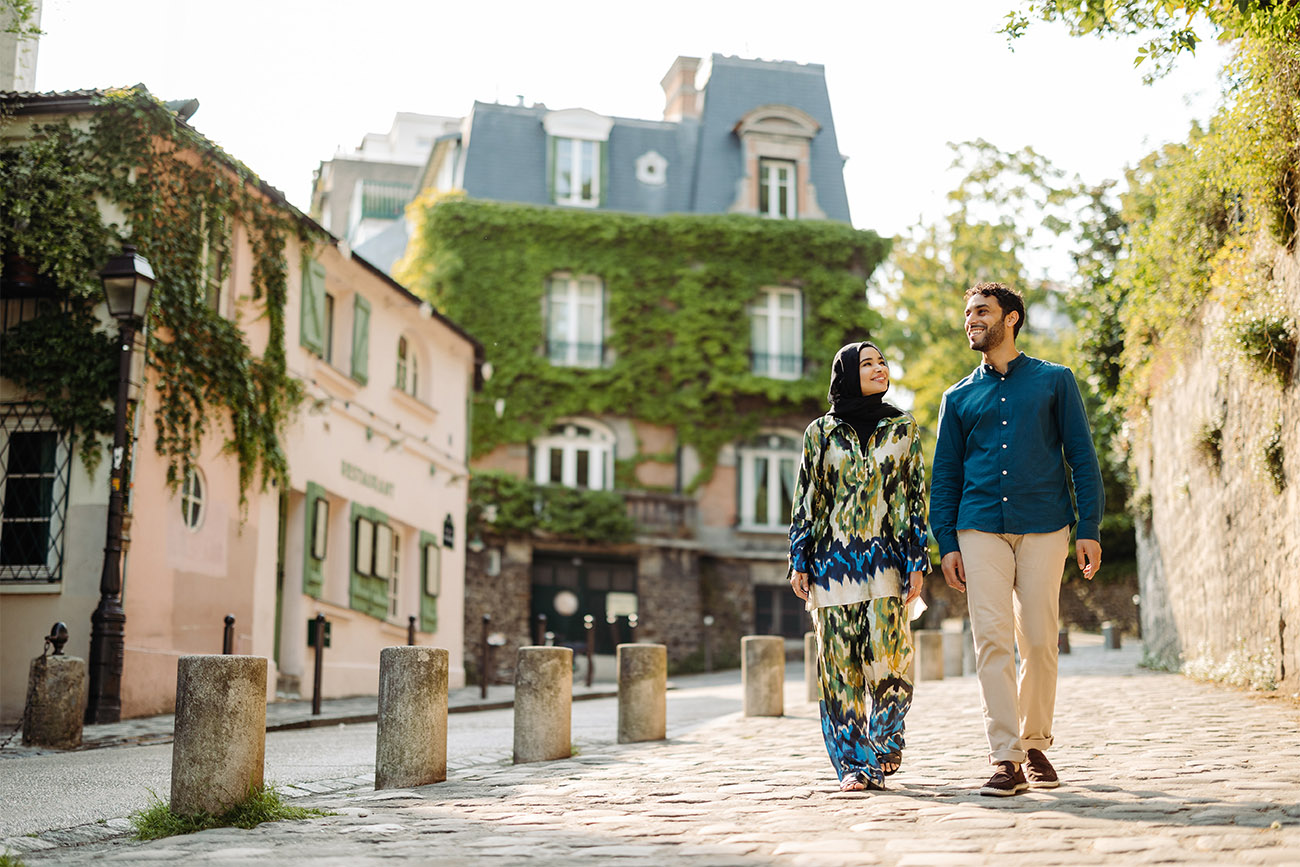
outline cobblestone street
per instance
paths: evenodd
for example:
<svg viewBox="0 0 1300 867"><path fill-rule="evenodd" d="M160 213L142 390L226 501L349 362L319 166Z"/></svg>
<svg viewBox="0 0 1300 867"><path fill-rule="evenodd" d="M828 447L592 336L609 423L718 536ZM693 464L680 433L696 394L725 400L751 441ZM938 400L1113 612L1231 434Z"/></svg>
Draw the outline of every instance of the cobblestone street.
<svg viewBox="0 0 1300 867"><path fill-rule="evenodd" d="M972 676L919 684L908 724L908 750L888 792L840 794L820 740L815 705L800 701L804 684L787 682L787 716L780 718L727 717L669 742L605 748L564 761L515 767L496 762L452 772L449 782L417 789L374 792L367 785L295 798L292 803L335 810L337 817L264 825L249 831L223 829L143 844L122 837L84 845L23 852L27 864L177 863L353 865L403 860L421 864L814 865L867 864L905 865L1217 863L1300 864L1300 715L1293 700L1264 698L1137 669L1138 646L1110 652L1093 643L1062 659L1055 748L1051 752L1063 786L1001 799L981 797L974 792L988 775L976 680Z"/></svg>

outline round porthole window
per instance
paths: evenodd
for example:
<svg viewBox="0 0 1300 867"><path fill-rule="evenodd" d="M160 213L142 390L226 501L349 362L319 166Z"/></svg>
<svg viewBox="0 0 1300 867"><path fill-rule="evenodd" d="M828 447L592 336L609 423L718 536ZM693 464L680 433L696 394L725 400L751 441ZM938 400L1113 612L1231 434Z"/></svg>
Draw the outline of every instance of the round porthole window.
<svg viewBox="0 0 1300 867"><path fill-rule="evenodd" d="M181 497L182 517L185 524L191 531L197 531L201 526L205 515L206 495L206 482L202 473L197 467L191 467L183 481L181 491Z"/></svg>

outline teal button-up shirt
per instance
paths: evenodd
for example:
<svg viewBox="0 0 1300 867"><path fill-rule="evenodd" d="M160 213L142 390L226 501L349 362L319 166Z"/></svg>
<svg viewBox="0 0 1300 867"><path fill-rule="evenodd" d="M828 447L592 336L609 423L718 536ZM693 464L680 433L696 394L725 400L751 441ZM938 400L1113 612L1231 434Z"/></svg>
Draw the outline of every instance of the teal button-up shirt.
<svg viewBox="0 0 1300 867"><path fill-rule="evenodd" d="M1010 362L1004 375L986 363L943 393L932 475L930 506L931 526L943 556L958 549L957 531L964 529L1017 534L1054 532L1077 521L1066 466L1071 470L1078 509L1078 538L1096 540L1105 504L1101 475L1080 393L1071 369L1022 354Z"/></svg>

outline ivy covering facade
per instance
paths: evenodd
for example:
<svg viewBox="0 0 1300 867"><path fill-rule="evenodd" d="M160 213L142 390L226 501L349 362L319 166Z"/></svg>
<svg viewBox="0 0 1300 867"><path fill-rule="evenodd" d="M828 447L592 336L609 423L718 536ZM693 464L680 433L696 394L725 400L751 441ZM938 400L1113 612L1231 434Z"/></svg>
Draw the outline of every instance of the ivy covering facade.
<svg viewBox="0 0 1300 867"><path fill-rule="evenodd" d="M764 421L780 415L813 416L824 410L830 360L843 342L865 339L881 320L866 302L866 279L889 251L889 242L874 233L831 221L785 221L735 215L681 215L651 216L497 203L448 196L419 198L407 211L415 226L406 258L396 266L398 277L482 342L493 373L474 401L472 439L476 457L504 444L529 442L559 419L577 414L618 415L673 428L681 445L697 449L701 470L686 486L692 490L710 478L721 446L752 436ZM591 368L552 365L546 356L546 283L555 274L594 276L604 285L605 363ZM802 299L803 375L796 379L769 378L752 372L750 307L765 287L797 288Z"/></svg>
<svg viewBox="0 0 1300 867"><path fill-rule="evenodd" d="M230 426L226 448L239 459L241 492L285 478L287 465L281 444L282 430L301 398L301 386L287 374L284 349L288 238L309 244L325 236L281 204L282 198L245 167L197 133L142 88L107 92L93 97L67 121L25 127L24 112L41 115L40 102L25 108L18 99L5 106L0 144L0 252L7 268L18 262L34 270L39 291L58 300L6 333L6 376L25 389L57 425L80 437L83 462L93 468L112 429L111 403L116 339L91 313L103 296L98 271L125 241L136 245L158 276L148 316L147 364L161 404L155 417L157 449L168 461L168 481L180 481L221 410ZM251 246L254 301L269 327L267 348L259 355L250 347L240 322L222 315L215 304L228 270L236 225ZM121 223L106 222L102 213L121 215Z"/></svg>

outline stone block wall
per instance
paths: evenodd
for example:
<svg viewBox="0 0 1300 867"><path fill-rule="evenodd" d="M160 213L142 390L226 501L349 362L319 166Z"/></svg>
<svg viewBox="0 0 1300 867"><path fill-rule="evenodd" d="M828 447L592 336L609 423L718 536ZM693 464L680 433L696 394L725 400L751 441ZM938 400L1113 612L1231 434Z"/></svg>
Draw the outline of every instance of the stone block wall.
<svg viewBox="0 0 1300 867"><path fill-rule="evenodd" d="M669 664L677 665L700 646L702 607L698 555L693 551L658 547L643 549L638 560L638 642L662 643L666 646Z"/></svg>
<svg viewBox="0 0 1300 867"><path fill-rule="evenodd" d="M1204 343L1182 354L1161 359L1162 370L1151 395L1149 419L1135 432L1133 447L1138 483L1138 555L1144 636L1149 655L1169 665L1204 654L1220 662L1235 650L1274 657L1277 678L1291 691L1300 683L1300 365L1294 366L1286 387L1264 380L1214 338L1230 312L1213 297L1201 309ZM1294 318L1300 319L1300 267L1294 255L1281 255L1273 265L1277 297ZM1263 440L1280 424L1285 486L1278 493L1262 468ZM1222 425L1219 461L1203 445L1207 426Z"/></svg>
<svg viewBox="0 0 1300 867"><path fill-rule="evenodd" d="M465 586L465 632L464 648L467 683L480 684L480 647L482 639L482 615L486 613L492 616L490 631L503 633L507 644L494 650L494 682L513 683L514 664L519 647L531 644L529 617L530 613L532 546L524 542L488 536L483 539L486 547L480 552L467 551ZM489 574L489 563L500 556L500 569L497 575Z"/></svg>

